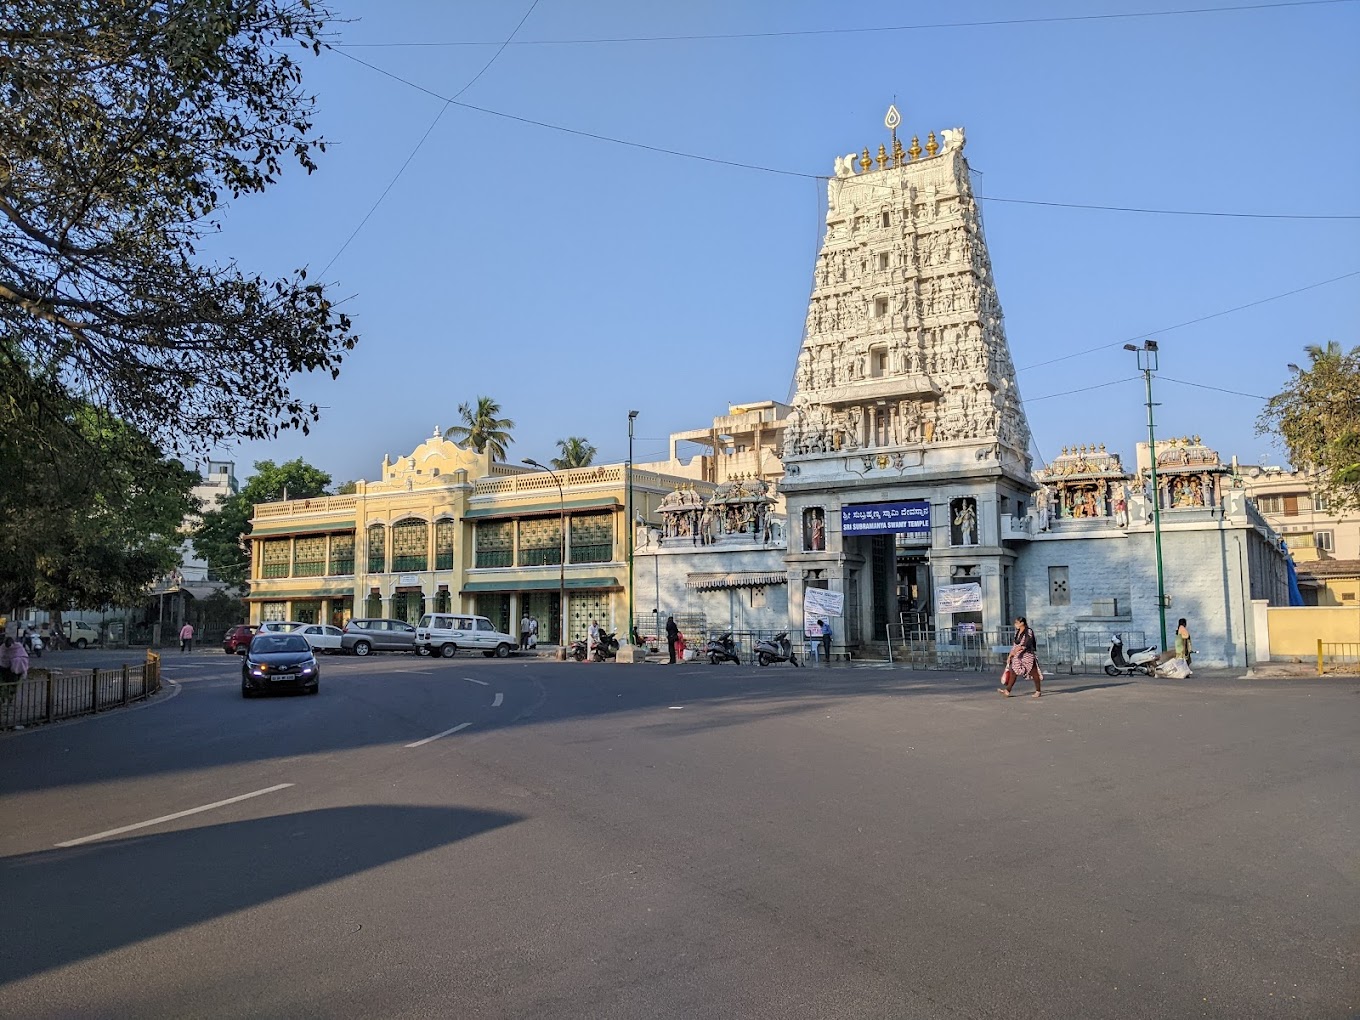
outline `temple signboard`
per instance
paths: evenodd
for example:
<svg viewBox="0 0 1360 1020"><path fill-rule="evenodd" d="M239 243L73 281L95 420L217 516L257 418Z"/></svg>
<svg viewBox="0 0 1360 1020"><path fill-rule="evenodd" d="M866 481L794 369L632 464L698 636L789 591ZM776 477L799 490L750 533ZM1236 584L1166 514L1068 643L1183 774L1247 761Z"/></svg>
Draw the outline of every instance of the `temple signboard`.
<svg viewBox="0 0 1360 1020"><path fill-rule="evenodd" d="M902 501L844 505L841 510L841 526L843 534L852 535L901 534L929 541L931 528L930 504L928 500L906 500Z"/></svg>

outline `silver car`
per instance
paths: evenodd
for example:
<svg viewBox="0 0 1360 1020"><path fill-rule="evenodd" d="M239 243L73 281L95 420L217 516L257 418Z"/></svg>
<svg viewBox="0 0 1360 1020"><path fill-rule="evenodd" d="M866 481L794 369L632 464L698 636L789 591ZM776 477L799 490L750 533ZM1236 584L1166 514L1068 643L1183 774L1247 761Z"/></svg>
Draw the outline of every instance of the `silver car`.
<svg viewBox="0 0 1360 1020"><path fill-rule="evenodd" d="M347 624L341 637L341 647L344 652L364 656L376 651L396 651L415 652L416 626L399 620L385 619L352 619Z"/></svg>

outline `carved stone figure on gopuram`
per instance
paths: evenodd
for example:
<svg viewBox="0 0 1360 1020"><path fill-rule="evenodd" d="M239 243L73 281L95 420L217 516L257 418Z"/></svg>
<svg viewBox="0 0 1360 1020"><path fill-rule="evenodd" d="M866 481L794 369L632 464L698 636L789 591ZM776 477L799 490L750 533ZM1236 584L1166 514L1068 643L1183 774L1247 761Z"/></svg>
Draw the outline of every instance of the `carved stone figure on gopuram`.
<svg viewBox="0 0 1360 1020"><path fill-rule="evenodd" d="M916 136L908 149L893 135L891 143L835 159L835 175L829 180L826 235L813 273L814 286L796 370L796 393L783 451L786 464L806 457L859 462L866 453L943 445L980 447L987 458L1008 460L1026 474L1030 466L1030 432L1021 406L964 147L964 131L960 128L929 133L923 150Z"/></svg>

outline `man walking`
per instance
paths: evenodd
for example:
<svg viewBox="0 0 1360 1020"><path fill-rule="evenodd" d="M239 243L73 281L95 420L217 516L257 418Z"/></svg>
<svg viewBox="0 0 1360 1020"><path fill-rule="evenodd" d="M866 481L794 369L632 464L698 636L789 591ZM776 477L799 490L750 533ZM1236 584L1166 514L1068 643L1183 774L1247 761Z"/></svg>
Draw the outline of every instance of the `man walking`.
<svg viewBox="0 0 1360 1020"><path fill-rule="evenodd" d="M669 664L676 664L676 648L679 635L679 630L672 614L668 618L665 629L667 638L669 657Z"/></svg>
<svg viewBox="0 0 1360 1020"><path fill-rule="evenodd" d="M831 657L831 641L832 633L830 624L823 619L819 619L818 624L820 631L820 638L822 649L822 656L826 664L830 665Z"/></svg>
<svg viewBox="0 0 1360 1020"><path fill-rule="evenodd" d="M539 625L536 618L530 616L529 621L529 648L536 648L539 629Z"/></svg>
<svg viewBox="0 0 1360 1020"><path fill-rule="evenodd" d="M194 629L191 624L187 620L179 632L180 646L181 654L192 650L192 643L194 635Z"/></svg>
<svg viewBox="0 0 1360 1020"><path fill-rule="evenodd" d="M596 650L599 644L600 634L600 629L596 620L592 619L589 626L587 655L588 661L594 661Z"/></svg>
<svg viewBox="0 0 1360 1020"><path fill-rule="evenodd" d="M520 649L528 649L530 645L531 623L530 618L526 610L522 615L520 622Z"/></svg>

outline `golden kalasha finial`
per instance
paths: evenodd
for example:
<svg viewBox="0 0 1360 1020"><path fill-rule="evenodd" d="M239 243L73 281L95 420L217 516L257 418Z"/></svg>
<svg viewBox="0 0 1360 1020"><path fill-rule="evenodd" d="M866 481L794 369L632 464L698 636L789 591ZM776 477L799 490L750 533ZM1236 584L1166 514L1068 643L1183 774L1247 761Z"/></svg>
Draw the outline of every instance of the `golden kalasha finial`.
<svg viewBox="0 0 1360 1020"><path fill-rule="evenodd" d="M911 147L907 150L911 160L915 161L920 158L922 151L919 142L919 138L913 135Z"/></svg>
<svg viewBox="0 0 1360 1020"><path fill-rule="evenodd" d="M1202 441L1200 435L1195 435L1192 437L1195 445L1202 445Z"/></svg>
<svg viewBox="0 0 1360 1020"><path fill-rule="evenodd" d="M900 167L905 160L905 154L900 140L894 136L893 140L892 163L893 167Z"/></svg>
<svg viewBox="0 0 1360 1020"><path fill-rule="evenodd" d="M932 157L937 154L939 147L935 137L935 133L933 131L929 133L927 143L925 148L928 156Z"/></svg>
<svg viewBox="0 0 1360 1020"><path fill-rule="evenodd" d="M862 172L867 172L870 168L872 164L869 150L866 146L863 150L859 164Z"/></svg>
<svg viewBox="0 0 1360 1020"><path fill-rule="evenodd" d="M880 144L876 160L878 169L882 169L886 167L888 160L887 152L885 145Z"/></svg>

